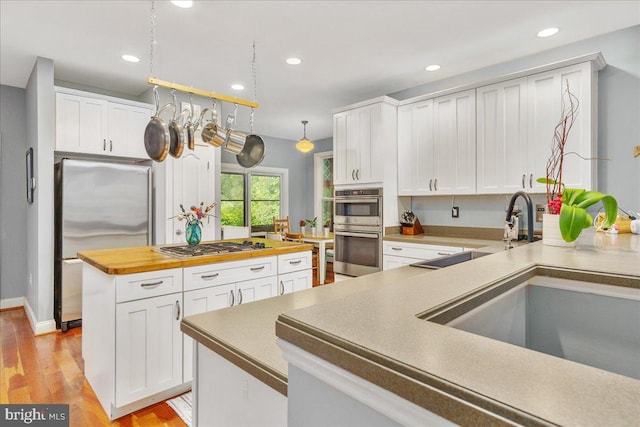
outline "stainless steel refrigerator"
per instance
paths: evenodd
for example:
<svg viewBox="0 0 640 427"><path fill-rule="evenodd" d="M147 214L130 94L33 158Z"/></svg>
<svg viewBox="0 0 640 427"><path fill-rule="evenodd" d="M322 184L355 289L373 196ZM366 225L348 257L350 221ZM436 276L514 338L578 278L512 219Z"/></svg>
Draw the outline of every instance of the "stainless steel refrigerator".
<svg viewBox="0 0 640 427"><path fill-rule="evenodd" d="M82 262L77 257L77 252L100 249L150 245L152 233L151 206L151 166L70 159L62 159L55 167L55 250L54 279L54 315L57 327L63 331L81 325L82 309Z"/></svg>

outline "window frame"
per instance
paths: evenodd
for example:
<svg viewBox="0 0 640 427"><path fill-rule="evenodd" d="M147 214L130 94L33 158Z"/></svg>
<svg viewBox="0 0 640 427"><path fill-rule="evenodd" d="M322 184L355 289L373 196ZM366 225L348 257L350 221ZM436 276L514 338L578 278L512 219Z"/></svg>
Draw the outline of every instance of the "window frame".
<svg viewBox="0 0 640 427"><path fill-rule="evenodd" d="M314 153L314 199L313 203L314 207L314 216L321 219L322 217L322 203L323 199L329 199L322 197L323 189L323 161L329 158L333 158L333 151L322 152ZM335 198L332 196L331 201L332 199L335 207ZM333 172L335 179L335 169ZM333 223L330 227L333 228Z"/></svg>
<svg viewBox="0 0 640 427"><path fill-rule="evenodd" d="M284 168L258 166L250 169L246 169L239 165L227 163L221 163L221 173L226 173L241 174L245 175L245 222L244 226L253 227L251 223L251 175L279 176L280 180L280 218L287 217L289 210L289 188L288 169Z"/></svg>

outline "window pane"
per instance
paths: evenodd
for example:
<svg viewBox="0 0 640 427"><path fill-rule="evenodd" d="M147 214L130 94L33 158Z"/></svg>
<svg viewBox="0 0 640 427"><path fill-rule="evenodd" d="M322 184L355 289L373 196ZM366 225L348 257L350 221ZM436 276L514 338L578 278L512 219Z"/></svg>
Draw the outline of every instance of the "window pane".
<svg viewBox="0 0 640 427"><path fill-rule="evenodd" d="M280 176L251 175L251 200L261 200L280 201Z"/></svg>
<svg viewBox="0 0 640 427"><path fill-rule="evenodd" d="M228 225L243 226L245 225L244 214L244 201L221 201L221 225Z"/></svg>
<svg viewBox="0 0 640 427"><path fill-rule="evenodd" d="M323 183L322 198L333 198L333 158L327 158L323 160Z"/></svg>
<svg viewBox="0 0 640 427"><path fill-rule="evenodd" d="M221 173L221 200L244 200L244 174Z"/></svg>
<svg viewBox="0 0 640 427"><path fill-rule="evenodd" d="M280 218L280 201L251 201L251 226L258 226L273 225L273 217Z"/></svg>

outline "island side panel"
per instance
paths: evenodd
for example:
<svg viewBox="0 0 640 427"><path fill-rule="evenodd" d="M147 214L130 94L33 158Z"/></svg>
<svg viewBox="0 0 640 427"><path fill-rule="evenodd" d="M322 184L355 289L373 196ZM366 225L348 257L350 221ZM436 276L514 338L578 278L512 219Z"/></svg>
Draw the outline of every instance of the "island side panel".
<svg viewBox="0 0 640 427"><path fill-rule="evenodd" d="M218 354L203 345L196 342L194 364L197 368L195 372L196 377L193 385L194 425L217 425L224 426L231 425L287 426L287 397L283 395Z"/></svg>
<svg viewBox="0 0 640 427"><path fill-rule="evenodd" d="M115 396L115 307L116 277L105 274L87 263L83 263L82 281L83 287L82 355L84 360L84 373L106 414L111 417L111 405Z"/></svg>

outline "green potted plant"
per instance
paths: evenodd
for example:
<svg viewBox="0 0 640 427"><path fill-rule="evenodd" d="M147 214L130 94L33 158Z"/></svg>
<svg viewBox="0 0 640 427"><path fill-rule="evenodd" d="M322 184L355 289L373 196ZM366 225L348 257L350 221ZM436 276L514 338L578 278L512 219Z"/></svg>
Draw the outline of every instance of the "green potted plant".
<svg viewBox="0 0 640 427"><path fill-rule="evenodd" d="M565 146L570 131L575 121L579 103L577 99L569 90L569 84L567 80L565 92L562 101L562 112L560 121L554 130L552 152L546 166L546 178L537 178L538 182L546 184L546 192L548 211L543 217L543 243L558 246L570 246L574 245L582 230L589 227L593 224L593 219L586 209L600 201L602 201L606 216L603 227L608 227L614 224L617 217L617 201L611 196L600 192L574 188L566 188L563 182L563 165L565 153Z"/></svg>
<svg viewBox="0 0 640 427"><path fill-rule="evenodd" d="M311 230L311 234L314 235L316 234L317 221L317 217L312 218L314 219L305 219L306 224L307 224L310 226Z"/></svg>

